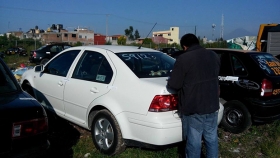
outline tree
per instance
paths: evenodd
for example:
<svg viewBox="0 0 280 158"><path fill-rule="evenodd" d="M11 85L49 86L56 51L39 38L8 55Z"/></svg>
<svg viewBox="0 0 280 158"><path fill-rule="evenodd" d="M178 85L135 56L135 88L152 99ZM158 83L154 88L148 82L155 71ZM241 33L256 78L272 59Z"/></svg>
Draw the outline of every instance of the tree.
<svg viewBox="0 0 280 158"><path fill-rule="evenodd" d="M125 45L126 43L126 37L124 36L120 36L117 40L118 45Z"/></svg>
<svg viewBox="0 0 280 158"><path fill-rule="evenodd" d="M138 30L136 29L134 33L134 39L136 39L140 38L140 36Z"/></svg>
<svg viewBox="0 0 280 158"><path fill-rule="evenodd" d="M105 45L112 45L112 42L110 41L106 41Z"/></svg>
<svg viewBox="0 0 280 158"><path fill-rule="evenodd" d="M82 46L83 45L79 40L78 42L73 45L75 46Z"/></svg>
<svg viewBox="0 0 280 158"><path fill-rule="evenodd" d="M128 29L125 29L125 34L128 38L130 40L134 40L134 38L132 34L133 34L133 27L131 26L130 25Z"/></svg>
<svg viewBox="0 0 280 158"><path fill-rule="evenodd" d="M145 38L143 41L144 44L148 44L153 43L152 39L150 38Z"/></svg>

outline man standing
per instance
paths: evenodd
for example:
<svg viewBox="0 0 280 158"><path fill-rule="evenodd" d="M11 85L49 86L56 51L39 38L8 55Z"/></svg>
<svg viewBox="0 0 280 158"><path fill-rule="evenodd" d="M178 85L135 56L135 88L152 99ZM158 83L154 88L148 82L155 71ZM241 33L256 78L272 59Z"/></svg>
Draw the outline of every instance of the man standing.
<svg viewBox="0 0 280 158"><path fill-rule="evenodd" d="M195 35L191 34L186 34L181 39L180 43L182 48L185 52L178 56L175 63L167 86L178 91L179 101L178 105L182 120L183 136L186 141L186 157L191 158L200 158L201 150L201 142L203 136L206 148L206 154L207 158L218 158L218 146L217 125L217 121L219 105L219 85L218 76L220 68L220 60L217 54L200 46L199 41Z"/></svg>

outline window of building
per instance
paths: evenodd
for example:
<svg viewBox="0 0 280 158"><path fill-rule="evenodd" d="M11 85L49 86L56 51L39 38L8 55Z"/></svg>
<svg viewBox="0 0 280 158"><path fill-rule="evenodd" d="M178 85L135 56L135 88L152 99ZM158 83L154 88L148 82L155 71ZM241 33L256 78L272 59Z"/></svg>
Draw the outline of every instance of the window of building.
<svg viewBox="0 0 280 158"><path fill-rule="evenodd" d="M174 28L172 28L172 31L174 31Z"/></svg>
<svg viewBox="0 0 280 158"><path fill-rule="evenodd" d="M72 34L72 37L76 38L76 34Z"/></svg>
<svg viewBox="0 0 280 158"><path fill-rule="evenodd" d="M64 37L68 37L68 34L64 34Z"/></svg>
<svg viewBox="0 0 280 158"><path fill-rule="evenodd" d="M85 36L85 39L87 39L87 36Z"/></svg>
<svg viewBox="0 0 280 158"><path fill-rule="evenodd" d="M79 35L79 38L82 38L82 35Z"/></svg>
<svg viewBox="0 0 280 158"><path fill-rule="evenodd" d="M169 36L171 36L170 32L168 35Z"/></svg>

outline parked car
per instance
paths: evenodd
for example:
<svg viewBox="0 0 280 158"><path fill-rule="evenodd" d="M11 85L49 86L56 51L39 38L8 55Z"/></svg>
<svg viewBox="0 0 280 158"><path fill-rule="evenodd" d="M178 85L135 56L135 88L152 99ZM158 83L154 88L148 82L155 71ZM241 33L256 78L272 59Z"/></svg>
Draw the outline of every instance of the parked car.
<svg viewBox="0 0 280 158"><path fill-rule="evenodd" d="M0 52L0 58L4 59L5 58L5 54L2 52Z"/></svg>
<svg viewBox="0 0 280 158"><path fill-rule="evenodd" d="M120 153L124 150L126 146L159 147L177 143L182 141L181 121L177 111L177 96L175 91L167 88L167 79L175 61L173 58L157 50L127 46L99 45L101 46L82 46L69 48L60 53L44 65L37 65L31 70L27 70L23 75L20 83L22 87L32 95L47 109L53 112L59 116L86 129L91 130L93 142L98 150L107 155L112 155ZM223 111L223 106L221 105L218 122L219 123L221 119Z"/></svg>
<svg viewBox="0 0 280 158"><path fill-rule="evenodd" d="M19 56L27 56L27 52L26 49L25 49L21 47L17 47L17 52Z"/></svg>
<svg viewBox="0 0 280 158"><path fill-rule="evenodd" d="M8 55L12 55L16 54L16 49L14 48L9 48L4 52Z"/></svg>
<svg viewBox="0 0 280 158"><path fill-rule="evenodd" d="M31 63L42 64L42 65L49 61L49 59L50 59L56 55L63 50L64 50L71 47L72 46L65 43L53 43L51 44L45 45L41 47L36 50L31 51L30 54L29 60Z"/></svg>
<svg viewBox="0 0 280 158"><path fill-rule="evenodd" d="M47 138L48 126L48 119L45 111L42 105L38 102L31 96L27 93L22 90L18 83L13 75L10 70L0 57L0 122L1 126L0 135L0 157L33 157L42 155L46 152L50 144Z"/></svg>
<svg viewBox="0 0 280 158"><path fill-rule="evenodd" d="M167 47L165 48L160 48L159 50L169 55L170 56L178 51L181 51L177 48L173 47Z"/></svg>
<svg viewBox="0 0 280 158"><path fill-rule="evenodd" d="M265 123L280 119L280 61L272 55L268 53L262 52L229 49L209 48L218 54L221 59L221 67L219 79L220 81L220 96L223 100L220 102L224 103L224 115L221 124L224 128L233 133L240 133L248 129L252 123L258 123L260 122Z"/></svg>

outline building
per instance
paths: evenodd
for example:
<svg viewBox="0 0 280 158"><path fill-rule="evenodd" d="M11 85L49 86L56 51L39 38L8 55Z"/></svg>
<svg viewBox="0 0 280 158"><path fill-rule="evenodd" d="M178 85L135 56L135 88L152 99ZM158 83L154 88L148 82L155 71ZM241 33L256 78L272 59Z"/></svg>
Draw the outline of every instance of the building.
<svg viewBox="0 0 280 158"><path fill-rule="evenodd" d="M98 34L94 34L94 45L104 45L106 42L106 35Z"/></svg>
<svg viewBox="0 0 280 158"><path fill-rule="evenodd" d="M179 40L180 42L179 37L179 27L170 27L170 30L165 31L161 31L153 32L153 37L162 37L168 40L168 44L172 44L175 43L179 44L180 43ZM156 44L158 44L157 42Z"/></svg>

